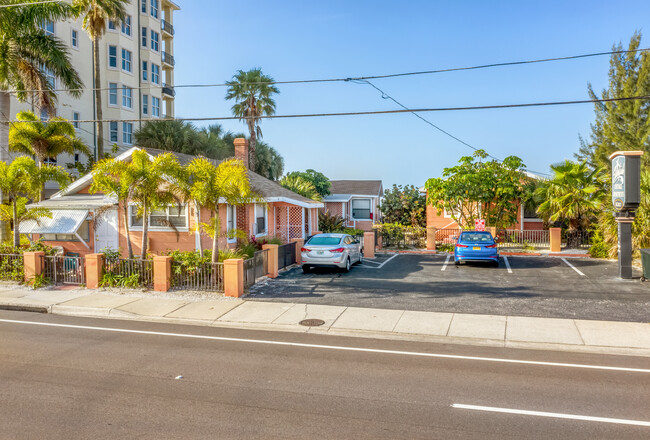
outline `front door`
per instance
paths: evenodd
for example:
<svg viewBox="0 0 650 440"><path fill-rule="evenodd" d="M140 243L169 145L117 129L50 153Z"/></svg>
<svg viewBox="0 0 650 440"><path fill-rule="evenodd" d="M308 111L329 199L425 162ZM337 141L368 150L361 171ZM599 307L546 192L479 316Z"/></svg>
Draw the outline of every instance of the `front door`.
<svg viewBox="0 0 650 440"><path fill-rule="evenodd" d="M119 246L118 217L117 209L111 209L104 212L98 222L96 222L95 231L95 252L101 252L106 248L117 250Z"/></svg>

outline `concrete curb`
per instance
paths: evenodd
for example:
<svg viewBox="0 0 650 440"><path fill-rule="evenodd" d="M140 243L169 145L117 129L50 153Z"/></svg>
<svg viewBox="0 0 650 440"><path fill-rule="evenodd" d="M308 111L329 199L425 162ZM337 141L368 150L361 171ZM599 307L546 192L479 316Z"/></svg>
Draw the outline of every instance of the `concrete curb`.
<svg viewBox="0 0 650 440"><path fill-rule="evenodd" d="M0 304L0 310L17 311L31 312L38 313L50 313L50 306L37 306L25 304Z"/></svg>

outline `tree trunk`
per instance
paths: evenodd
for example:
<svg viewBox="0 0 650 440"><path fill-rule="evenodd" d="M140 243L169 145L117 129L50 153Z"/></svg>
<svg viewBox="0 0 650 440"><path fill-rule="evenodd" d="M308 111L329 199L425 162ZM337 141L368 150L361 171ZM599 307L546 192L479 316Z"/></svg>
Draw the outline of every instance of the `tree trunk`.
<svg viewBox="0 0 650 440"><path fill-rule="evenodd" d="M13 224L14 228L13 235L13 243L16 248L20 246L20 236L18 218L17 201L17 197L14 197L12 204L13 204Z"/></svg>
<svg viewBox="0 0 650 440"><path fill-rule="evenodd" d="M148 211L146 205L147 204L143 204L143 228L141 248L141 259L144 260L146 259L148 240Z"/></svg>
<svg viewBox="0 0 650 440"><path fill-rule="evenodd" d="M98 161L102 159L104 154L103 145L103 123L102 98L101 81L100 70L99 37L95 36L93 40L94 70L95 103L95 116L97 129L96 144L96 160Z"/></svg>
<svg viewBox="0 0 650 440"><path fill-rule="evenodd" d="M9 92L4 91L0 91L0 160L8 163L9 161L8 141L9 127L9 122L11 119L11 110L10 106L11 102L11 96ZM0 221L0 243L9 240L11 234L10 223L6 221ZM0 190L0 203L3 203L5 199L4 194Z"/></svg>
<svg viewBox="0 0 650 440"><path fill-rule="evenodd" d="M211 259L212 263L217 263L219 258L219 247L218 242L220 230L219 211L218 201L215 203L216 209L214 212L216 216L215 217L214 231L212 251L212 255Z"/></svg>
<svg viewBox="0 0 650 440"><path fill-rule="evenodd" d="M197 201L195 199L194 204L195 202L196 218L196 229L195 233L198 239L198 250L200 257L203 257L203 251L201 239L200 222L201 222L200 211L200 207Z"/></svg>
<svg viewBox="0 0 650 440"><path fill-rule="evenodd" d="M123 212L125 228L126 236L127 250L127 254L129 259L133 259L133 252L130 234L128 213L129 207L128 209L128 204L125 200L124 205L124 212Z"/></svg>

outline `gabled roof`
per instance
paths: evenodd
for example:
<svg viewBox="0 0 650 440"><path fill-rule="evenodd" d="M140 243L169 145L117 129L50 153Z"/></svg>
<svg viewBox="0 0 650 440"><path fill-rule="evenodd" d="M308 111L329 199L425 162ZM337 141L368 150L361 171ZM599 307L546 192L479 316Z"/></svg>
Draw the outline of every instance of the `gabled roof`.
<svg viewBox="0 0 650 440"><path fill-rule="evenodd" d="M314 201L303 196L295 193L283 187L276 182L270 180L248 169L250 183L253 189L264 198L266 202L285 202L308 208L319 208L324 206L322 203ZM89 173L74 182L65 189L52 196L52 199L57 199L63 196L74 194L89 185L92 179L93 173ZM148 148L142 148L134 147L116 157L117 160L126 160L132 155L134 151L141 149L147 152L153 157L170 151ZM175 155L181 165L186 165L198 156L174 152L170 152ZM219 165L221 161L214 159L206 158L215 165Z"/></svg>
<svg viewBox="0 0 650 440"><path fill-rule="evenodd" d="M381 180L331 180L331 184L330 193L333 195L337 194L354 195L382 196L383 189Z"/></svg>

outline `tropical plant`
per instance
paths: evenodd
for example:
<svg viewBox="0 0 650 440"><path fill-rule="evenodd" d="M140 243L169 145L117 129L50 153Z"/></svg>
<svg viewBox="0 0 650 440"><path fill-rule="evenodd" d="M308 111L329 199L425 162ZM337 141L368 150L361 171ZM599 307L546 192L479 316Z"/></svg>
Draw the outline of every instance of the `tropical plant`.
<svg viewBox="0 0 650 440"><path fill-rule="evenodd" d="M7 205L4 204L0 205L0 221L8 222L12 222L14 226L14 235L13 242L14 246L20 245L20 236L18 239L18 245L16 245L16 240L15 231L20 229L15 226L27 221L36 221L39 225L42 218L52 218L51 210L41 207L34 207L27 210L26 206L29 202L29 199L25 197L17 197L15 204ZM14 208L16 211L14 214Z"/></svg>
<svg viewBox="0 0 650 440"><path fill-rule="evenodd" d="M260 126L262 116L271 116L275 114L275 102L272 96L279 93L279 89L273 85L273 78L263 74L260 68L256 68L248 71L238 70L231 80L227 82L228 86L226 97L227 100L234 100L235 103L232 108L233 114L246 123L250 134L249 147L249 167L255 170L256 150L256 142L258 137L262 138L262 132Z"/></svg>
<svg viewBox="0 0 650 440"><path fill-rule="evenodd" d="M318 219L318 223L320 231L325 233L338 231L343 229L344 219L340 216L330 214L328 210L323 212L319 210Z"/></svg>
<svg viewBox="0 0 650 440"><path fill-rule="evenodd" d="M47 211L39 209L32 213L21 212L20 205L24 210L26 200L23 198L36 198L42 190L44 183L48 181L56 181L63 188L69 180L69 176L61 167L44 164L39 168L33 159L24 156L16 158L10 165L0 161L0 189L12 202L12 219L14 228L13 235L13 243L16 248L20 245L20 238L19 227L22 220L37 219L47 215Z"/></svg>
<svg viewBox="0 0 650 440"><path fill-rule="evenodd" d="M221 204L226 204L234 206L240 206L261 200L251 187L246 168L242 161L234 159L225 160L216 166L206 158L195 158L187 167L188 176L191 183L190 198L196 201L199 208L208 208L211 212L211 218L210 223L201 223L201 227L205 229L211 236L213 240L212 253L212 262L217 262L219 251L218 241L220 234L219 209Z"/></svg>
<svg viewBox="0 0 650 440"><path fill-rule="evenodd" d="M73 5L79 16L83 16L82 27L88 34L92 42L93 50L93 64L95 91L95 115L97 131L96 142L96 160L98 161L104 158L104 151L103 144L104 138L103 134L102 87L100 59L100 41L106 30L107 23L110 19L117 26L121 26L122 22L126 16L126 8L130 4L130 0L73 0Z"/></svg>
<svg viewBox="0 0 650 440"><path fill-rule="evenodd" d="M535 193L535 198L540 202L537 212L546 222L566 222L570 230L586 230L597 214L601 209L604 194L603 169L591 170L585 162L577 163L568 160L561 163L552 165L553 178L542 183Z"/></svg>
<svg viewBox="0 0 650 440"><path fill-rule="evenodd" d="M410 185L403 186L394 184L392 188L384 190L383 200L379 207L383 217L383 221L390 223L399 223L404 225L417 226L426 226L426 218L425 214L426 206L426 196L420 192L420 190L414 186Z"/></svg>
<svg viewBox="0 0 650 440"><path fill-rule="evenodd" d="M322 173L312 169L308 169L303 172L299 171L295 171L291 172L286 175L288 177L300 177L305 180L311 183L319 194L324 197L330 194L331 183L329 179Z"/></svg>
<svg viewBox="0 0 650 440"><path fill-rule="evenodd" d="M277 180L282 176L284 167L284 158L278 153L276 149L270 146L265 142L258 140L256 145L254 165L251 169L257 173L270 180Z"/></svg>
<svg viewBox="0 0 650 440"><path fill-rule="evenodd" d="M321 201L322 197L311 182L297 175L292 176L286 176L281 179L279 183L282 186L287 189L303 196L309 199L317 201Z"/></svg>
<svg viewBox="0 0 650 440"><path fill-rule="evenodd" d="M180 120L170 119L148 121L138 130L134 134L135 144L140 147L147 148L151 148L193 155L206 155L198 132L193 124Z"/></svg>
<svg viewBox="0 0 650 440"><path fill-rule="evenodd" d="M67 2L35 3L26 7L8 7L10 3L23 4L28 0L7 0L3 2L3 8L0 8L0 144L6 145L8 137L8 123L11 113L11 93L20 101L25 101L29 98L33 99L37 109L52 113L56 99L53 85L47 78L46 74L55 76L74 98L81 96L83 83L72 65L65 43L45 33L41 26L43 22L64 20L73 16L74 10ZM30 3L37 0L29 0Z"/></svg>

